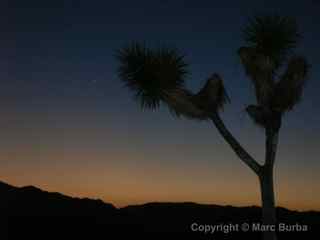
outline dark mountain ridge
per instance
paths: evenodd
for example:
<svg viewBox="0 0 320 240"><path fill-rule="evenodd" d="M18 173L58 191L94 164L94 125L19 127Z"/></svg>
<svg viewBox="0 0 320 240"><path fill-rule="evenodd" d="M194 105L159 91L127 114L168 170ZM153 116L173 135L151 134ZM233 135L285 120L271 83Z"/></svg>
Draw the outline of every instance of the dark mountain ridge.
<svg viewBox="0 0 320 240"><path fill-rule="evenodd" d="M217 232L213 235L202 231L192 231L192 224L201 225L218 225L225 224L260 223L261 209L255 206L247 207L222 206L210 204L199 204L190 202L176 203L166 203L156 202L117 208L111 204L98 200L71 197L58 193L47 192L33 186L15 187L0 181L0 220L10 239L21 239L21 235L28 236L32 239L46 235L46 239L68 239L67 235L73 239L86 236L90 239L95 239L102 235L106 236L128 234L132 236L141 236L152 235L152 237L164 235L169 236L178 235L188 239L234 239L244 238L249 239L260 239L261 232ZM320 212L314 211L303 212L290 210L283 208L277 208L277 212L279 223L284 223L289 226L304 225L308 226L308 231L301 232L296 229L279 233L280 239L287 239L288 236L301 237L317 233L320 225Z"/></svg>

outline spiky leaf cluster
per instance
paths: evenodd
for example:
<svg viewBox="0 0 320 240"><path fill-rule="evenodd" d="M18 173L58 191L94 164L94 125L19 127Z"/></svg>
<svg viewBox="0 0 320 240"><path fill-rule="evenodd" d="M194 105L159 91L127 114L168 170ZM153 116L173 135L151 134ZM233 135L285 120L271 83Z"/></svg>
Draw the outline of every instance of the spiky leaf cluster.
<svg viewBox="0 0 320 240"><path fill-rule="evenodd" d="M246 110L255 123L261 126L265 127L285 112L292 110L297 103L301 100L303 90L309 71L309 65L304 57L300 56L295 56L293 51L296 47L300 36L298 32L297 25L294 20L290 18L275 15L271 16L261 16L253 18L249 23L244 30L244 34L247 46L240 48L238 52L246 73L252 81L255 91L257 101L257 105L250 105Z"/></svg>
<svg viewBox="0 0 320 240"><path fill-rule="evenodd" d="M294 19L289 17L285 17L277 15L268 15L266 16L257 16L249 20L249 24L245 27L243 31L245 39L249 47L254 47L258 53L268 57L272 59L274 65L277 69L284 63L288 56L291 51L296 47L299 40L300 36L297 25Z"/></svg>
<svg viewBox="0 0 320 240"><path fill-rule="evenodd" d="M185 61L183 56L175 49L163 48L152 50L140 44L135 43L118 51L117 56L120 63L118 70L118 74L121 80L133 91L135 96L143 108L155 109L159 107L161 100L163 100L167 93L174 89L183 87L184 85L186 76L188 72L187 68L188 66Z"/></svg>

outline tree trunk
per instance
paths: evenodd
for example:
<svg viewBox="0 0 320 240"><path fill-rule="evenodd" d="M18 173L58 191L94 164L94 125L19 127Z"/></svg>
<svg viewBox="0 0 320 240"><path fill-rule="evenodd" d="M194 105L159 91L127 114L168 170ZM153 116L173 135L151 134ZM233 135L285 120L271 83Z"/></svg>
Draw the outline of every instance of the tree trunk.
<svg viewBox="0 0 320 240"><path fill-rule="evenodd" d="M272 229L277 230L276 221L276 216L275 201L273 183L273 170L277 148L278 140L278 134L280 125L276 128L266 128L266 149L265 164L262 166L254 159L251 156L240 144L233 136L224 124L222 120L217 112L212 114L211 118L220 133L231 147L240 159L248 166L259 176L261 188L262 212L262 224L273 228L269 231L263 231L263 240L277 240L276 231L272 231Z"/></svg>
<svg viewBox="0 0 320 240"><path fill-rule="evenodd" d="M260 176L261 195L262 205L262 224L265 226L272 226L272 228L274 228L269 231L264 231L263 234L263 240L276 240L276 234L275 230L277 229L275 201L274 193L273 180L273 169L267 166L264 166L264 168Z"/></svg>
<svg viewBox="0 0 320 240"><path fill-rule="evenodd" d="M270 231L263 231L263 240L277 240L276 234L277 226L275 202L274 191L273 177L274 165L277 149L278 141L278 128L276 132L271 128L266 128L266 150L265 163L262 167L259 176L261 188L262 212L262 224L272 228Z"/></svg>

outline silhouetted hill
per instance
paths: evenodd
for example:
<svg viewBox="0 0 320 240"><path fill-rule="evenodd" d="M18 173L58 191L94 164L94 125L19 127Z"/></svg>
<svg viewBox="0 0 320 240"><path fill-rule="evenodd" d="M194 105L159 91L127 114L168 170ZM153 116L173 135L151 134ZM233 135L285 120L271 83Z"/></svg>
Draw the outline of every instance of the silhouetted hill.
<svg viewBox="0 0 320 240"><path fill-rule="evenodd" d="M46 192L32 186L17 188L0 181L0 221L3 234L8 233L9 239L74 239L81 238L96 239L101 238L105 239L116 234L117 238L112 239L121 239L120 236L127 235L134 237L146 236L150 239L160 238L165 239L174 239L173 236L185 239L260 239L261 233L257 231L243 233L240 229L227 232L226 226L223 230L220 224L231 225L250 223L260 223L261 209L257 207L240 207L224 206L189 203L149 203L141 205L130 206L118 209L112 205L99 200L83 199L70 197L57 193ZM291 226L299 224L308 226L308 232L293 230L279 233L280 239L289 239L295 237L310 237L312 232L317 234L320 226L320 213L315 211L305 212L292 211L284 208L277 208L279 222ZM204 225L220 226L220 230L213 234L191 231L192 225L198 227ZM6 237L0 235L0 240Z"/></svg>
<svg viewBox="0 0 320 240"><path fill-rule="evenodd" d="M118 210L111 204L107 204L100 200L93 200L85 198L83 199L69 197L58 193L53 193L44 191L32 186L28 186L19 188L13 187L7 184L0 182L0 210L10 216L104 216L107 214L114 213Z"/></svg>

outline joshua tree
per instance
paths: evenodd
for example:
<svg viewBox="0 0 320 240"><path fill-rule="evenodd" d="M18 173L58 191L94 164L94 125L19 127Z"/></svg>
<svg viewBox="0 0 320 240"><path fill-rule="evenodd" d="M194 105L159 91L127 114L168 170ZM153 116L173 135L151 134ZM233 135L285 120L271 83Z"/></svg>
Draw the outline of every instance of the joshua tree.
<svg viewBox="0 0 320 240"><path fill-rule="evenodd" d="M117 55L120 65L118 71L119 77L134 94L135 98L140 102L142 108L149 109L157 109L161 103L165 103L173 114L178 117L182 116L186 118L213 122L219 132L236 154L249 168L255 172L259 179L261 188L262 210L262 223L268 225L276 225L276 215L273 184L273 174L278 142L278 136L283 116L289 111L300 101L308 73L309 65L304 57L295 55L293 51L296 47L300 36L295 21L289 17L271 16L260 16L251 19L243 31L246 45L239 48L238 54L247 75L253 84L257 103L245 107L246 111L255 124L259 125L265 133L266 138L264 163L260 164L245 150L234 136L229 131L220 117L220 113L224 106L229 100L221 77L216 73L211 75L202 89L195 94L185 88L185 79L188 73L188 66L183 55L179 53L177 49L167 48L150 49L138 43L134 43L119 50ZM264 233L264 240L276 240L276 232L269 231Z"/></svg>

